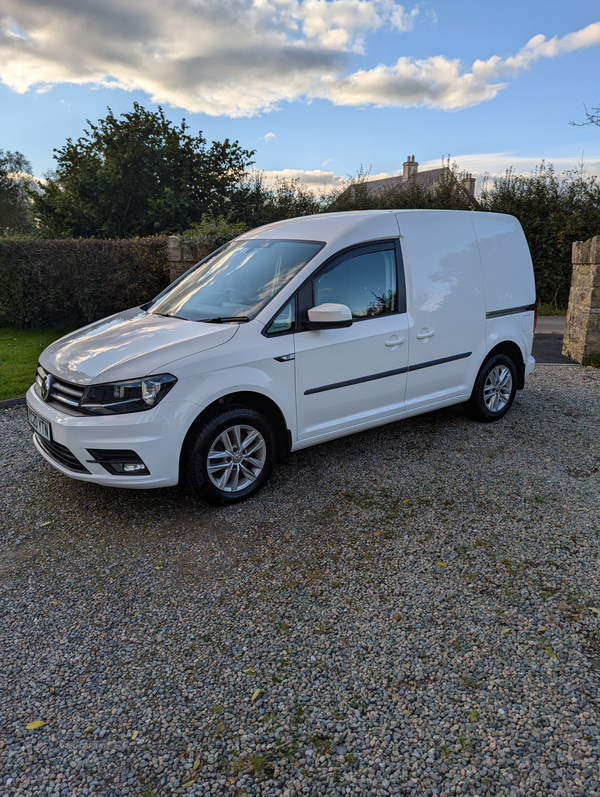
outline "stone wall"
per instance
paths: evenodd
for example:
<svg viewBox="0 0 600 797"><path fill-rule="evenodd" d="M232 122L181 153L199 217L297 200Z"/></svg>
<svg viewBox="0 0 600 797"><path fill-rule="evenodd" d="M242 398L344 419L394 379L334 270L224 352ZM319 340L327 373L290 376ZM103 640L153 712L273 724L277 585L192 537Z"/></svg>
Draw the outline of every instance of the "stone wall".
<svg viewBox="0 0 600 797"><path fill-rule="evenodd" d="M585 359L595 354L600 356L600 236L596 236L584 242L574 242L572 249L572 258L573 270L563 347L563 354L583 364Z"/></svg>
<svg viewBox="0 0 600 797"><path fill-rule="evenodd" d="M168 239L168 258L170 269L170 281L172 282L180 276L191 267L204 258L212 251L210 247L197 241L172 235Z"/></svg>

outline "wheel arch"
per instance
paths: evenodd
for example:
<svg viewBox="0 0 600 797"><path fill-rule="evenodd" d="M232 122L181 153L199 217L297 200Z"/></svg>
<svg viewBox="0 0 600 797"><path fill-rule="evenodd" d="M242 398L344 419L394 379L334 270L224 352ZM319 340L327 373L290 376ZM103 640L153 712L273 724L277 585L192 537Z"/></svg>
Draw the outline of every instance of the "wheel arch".
<svg viewBox="0 0 600 797"><path fill-rule="evenodd" d="M481 366L480 370L490 358L498 354L504 354L510 357L513 361L517 369L517 390L523 390L525 382L525 364L522 351L519 345L515 341L505 340L498 344L488 352Z"/></svg>
<svg viewBox="0 0 600 797"><path fill-rule="evenodd" d="M271 422L275 431L278 445L277 460L281 463L287 463L291 447L291 433L287 426L283 413L277 404L271 399L263 394L252 391L238 391L229 393L217 399L202 410L190 426L186 434L181 448L179 464L180 483L182 479L182 467L187 457L187 453L197 431L210 417L218 413L229 405L238 405L250 408L260 413Z"/></svg>

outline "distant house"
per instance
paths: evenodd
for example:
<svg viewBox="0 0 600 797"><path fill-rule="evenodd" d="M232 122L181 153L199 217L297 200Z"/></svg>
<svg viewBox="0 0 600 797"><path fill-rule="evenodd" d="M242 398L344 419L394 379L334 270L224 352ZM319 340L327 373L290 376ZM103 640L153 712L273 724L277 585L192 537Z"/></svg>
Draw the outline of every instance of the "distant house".
<svg viewBox="0 0 600 797"><path fill-rule="evenodd" d="M402 175L376 180L368 180L361 184L372 196L389 191L399 189L415 183L424 189L430 188L445 175L452 175L452 179L456 179L451 168L446 166L419 172L419 164L415 160L415 156L411 155L404 163ZM464 177L457 181L460 186L464 191L472 207L477 207L475 196L475 178L468 172ZM341 195L340 200L346 193L355 191L355 186L351 186Z"/></svg>

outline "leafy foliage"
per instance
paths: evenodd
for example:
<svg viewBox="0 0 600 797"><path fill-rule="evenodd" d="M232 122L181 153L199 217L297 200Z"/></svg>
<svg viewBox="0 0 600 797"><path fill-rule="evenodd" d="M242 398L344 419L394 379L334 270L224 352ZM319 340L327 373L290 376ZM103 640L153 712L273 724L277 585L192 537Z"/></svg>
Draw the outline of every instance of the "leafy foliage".
<svg viewBox="0 0 600 797"><path fill-rule="evenodd" d="M190 136L185 120L177 127L165 118L163 111L151 112L134 102L133 110L117 119L109 108L107 117L95 124L88 121L89 129L74 143L70 138L61 150L55 150L56 171L41 188L40 194L33 198L35 211L44 234L49 237L123 238L181 231L207 213L218 214L223 213L233 190L249 165L253 152L242 149L236 141L214 142L209 148L202 135Z"/></svg>
<svg viewBox="0 0 600 797"><path fill-rule="evenodd" d="M212 251L222 246L229 241L245 232L249 228L242 222L235 223L227 220L221 216L216 217L204 214L200 222L193 224L183 233L183 237L191 239L195 242L205 245Z"/></svg>
<svg viewBox="0 0 600 797"><path fill-rule="evenodd" d="M164 237L130 240L48 240L16 238L0 239L0 325L21 328L48 328L59 326L74 328L151 299L169 284L169 273L167 255L167 241Z"/></svg>
<svg viewBox="0 0 600 797"><path fill-rule="evenodd" d="M231 194L228 209L228 217L232 222L245 224L247 228L251 228L290 218L324 212L330 204L334 196L325 194L318 198L309 187L301 184L299 179L289 179L277 178L274 184L267 183L262 172L256 170L245 174Z"/></svg>
<svg viewBox="0 0 600 797"><path fill-rule="evenodd" d="M31 219L27 188L33 180L31 173L31 165L22 153L0 150L0 231L25 231L31 226Z"/></svg>

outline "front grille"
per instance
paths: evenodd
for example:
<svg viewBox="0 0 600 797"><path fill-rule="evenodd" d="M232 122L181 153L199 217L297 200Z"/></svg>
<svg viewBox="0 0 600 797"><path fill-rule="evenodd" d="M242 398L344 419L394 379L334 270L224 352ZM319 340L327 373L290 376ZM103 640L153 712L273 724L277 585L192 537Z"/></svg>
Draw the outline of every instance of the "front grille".
<svg viewBox="0 0 600 797"><path fill-rule="evenodd" d="M91 473L72 453L68 448L54 441L49 441L42 437L36 433L35 436L36 441L45 452L53 459L66 468L73 471L83 473Z"/></svg>
<svg viewBox="0 0 600 797"><path fill-rule="evenodd" d="M50 376L50 388L48 396L45 400L48 401L54 400L74 408L78 408L81 399L85 390L82 386L73 384L48 374L40 365L38 365L35 379L40 397L44 380L46 376Z"/></svg>

